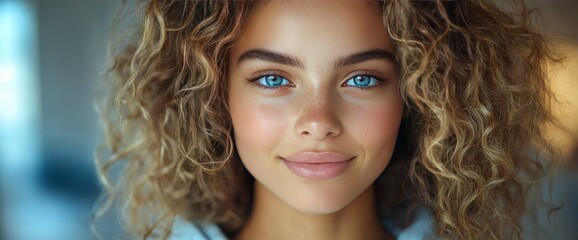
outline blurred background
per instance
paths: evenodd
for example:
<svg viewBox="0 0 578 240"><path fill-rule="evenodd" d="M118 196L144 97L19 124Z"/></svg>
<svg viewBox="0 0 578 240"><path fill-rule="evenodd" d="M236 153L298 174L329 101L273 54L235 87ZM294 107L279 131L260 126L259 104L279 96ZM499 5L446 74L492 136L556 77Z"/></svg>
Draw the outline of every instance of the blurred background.
<svg viewBox="0 0 578 240"><path fill-rule="evenodd" d="M92 161L93 152L100 138L98 119L93 106L91 97L98 82L98 76L105 68L107 39L117 0L36 0L32 1L18 0L0 0L0 203L0 240L52 240L93 239L89 228L90 214L95 200L100 191ZM111 224L110 231L118 224Z"/></svg>
<svg viewBox="0 0 578 240"><path fill-rule="evenodd" d="M0 240L65 240L94 239L89 227L90 217L94 202L100 191L93 164L93 152L102 137L91 97L99 83L99 76L106 68L106 45L115 10L119 4L116 0L0 0ZM562 192L560 199L567 202L557 218L561 220L561 236L567 239L578 239L578 225L577 194L572 192L578 185L576 170L578 161L578 149L574 138L578 137L578 14L578 0L528 0L529 4L540 8L544 17L545 31L555 38L555 44L567 54L568 58L564 65L555 66L553 86L560 100L555 112L563 124L570 130L570 135L552 129L552 138L563 150L566 162L557 178L557 194ZM103 238L108 239L120 232L116 218L110 215L103 222Z"/></svg>

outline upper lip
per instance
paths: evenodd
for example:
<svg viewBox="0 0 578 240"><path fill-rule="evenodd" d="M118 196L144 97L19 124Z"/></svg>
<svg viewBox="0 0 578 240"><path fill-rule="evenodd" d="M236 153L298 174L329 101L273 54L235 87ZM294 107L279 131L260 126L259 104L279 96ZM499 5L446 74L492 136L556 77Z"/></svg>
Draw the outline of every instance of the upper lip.
<svg viewBox="0 0 578 240"><path fill-rule="evenodd" d="M354 156L344 154L336 152L330 151L303 151L286 157L282 157L283 159L291 162L304 163L311 163L309 164L318 163L335 163L348 161L353 159Z"/></svg>

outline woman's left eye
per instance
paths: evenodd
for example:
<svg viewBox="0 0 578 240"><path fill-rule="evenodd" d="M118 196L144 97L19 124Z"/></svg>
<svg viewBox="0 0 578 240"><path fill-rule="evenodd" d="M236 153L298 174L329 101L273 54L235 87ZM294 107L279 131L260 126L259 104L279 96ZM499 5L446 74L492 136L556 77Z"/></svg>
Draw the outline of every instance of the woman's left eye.
<svg viewBox="0 0 578 240"><path fill-rule="evenodd" d="M290 85L290 82L286 78L279 75L265 75L256 79L255 81L260 85L267 88L276 88L284 86Z"/></svg>
<svg viewBox="0 0 578 240"><path fill-rule="evenodd" d="M344 85L347 86L355 87L360 88L366 88L374 86L380 83L379 79L370 75L357 75L347 80Z"/></svg>

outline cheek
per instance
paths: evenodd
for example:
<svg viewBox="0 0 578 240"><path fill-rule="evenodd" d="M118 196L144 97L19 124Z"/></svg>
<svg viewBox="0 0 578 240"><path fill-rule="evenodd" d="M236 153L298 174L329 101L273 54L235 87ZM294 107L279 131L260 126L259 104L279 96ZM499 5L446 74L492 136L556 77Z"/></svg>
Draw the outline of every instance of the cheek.
<svg viewBox="0 0 578 240"><path fill-rule="evenodd" d="M349 121L351 126L356 127L351 131L356 140L364 149L365 154L372 159L387 159L388 162L395 147L398 132L402 116L403 109L401 99L395 99L384 104L376 105L372 107L365 107L350 116L354 117Z"/></svg>
<svg viewBox="0 0 578 240"><path fill-rule="evenodd" d="M287 113L282 109L267 105L256 103L251 101L243 100L243 98L236 98L240 100L235 103L230 104L230 109L237 150L243 162L255 160L259 158L267 158L275 146L280 140L283 135L286 128L284 127L288 118Z"/></svg>

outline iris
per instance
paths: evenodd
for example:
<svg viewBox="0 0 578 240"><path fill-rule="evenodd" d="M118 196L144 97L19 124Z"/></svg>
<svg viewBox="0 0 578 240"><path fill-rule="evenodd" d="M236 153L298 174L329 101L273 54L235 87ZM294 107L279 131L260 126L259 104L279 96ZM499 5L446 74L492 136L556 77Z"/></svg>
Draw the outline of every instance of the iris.
<svg viewBox="0 0 578 240"><path fill-rule="evenodd" d="M357 75L347 80L345 84L346 86L361 87L368 87L373 86L379 83L379 80L376 78L372 76L368 75Z"/></svg>
<svg viewBox="0 0 578 240"><path fill-rule="evenodd" d="M281 76L277 75L266 75L268 76L263 76L258 79L257 80L258 83L266 87L279 87L284 86L289 84L289 81L285 78Z"/></svg>

